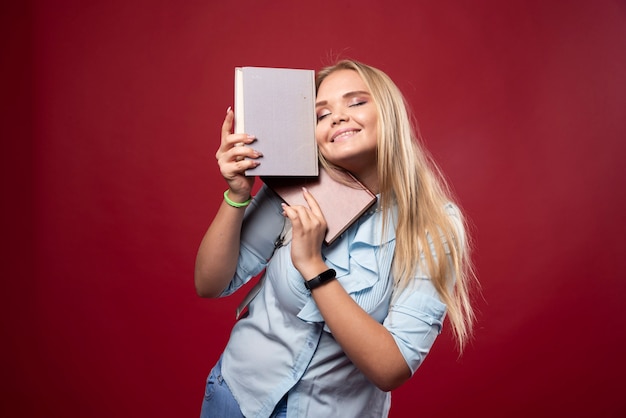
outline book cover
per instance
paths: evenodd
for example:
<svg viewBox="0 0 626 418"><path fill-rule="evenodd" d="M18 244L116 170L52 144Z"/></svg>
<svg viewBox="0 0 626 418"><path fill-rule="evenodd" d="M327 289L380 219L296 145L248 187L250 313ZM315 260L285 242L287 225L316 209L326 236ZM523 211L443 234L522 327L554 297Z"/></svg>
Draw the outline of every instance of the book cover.
<svg viewBox="0 0 626 418"><path fill-rule="evenodd" d="M338 179L331 176L323 167L319 167L319 177L273 177L263 178L264 182L289 205L297 205L308 206L303 196L302 187L306 187L318 203L327 222L328 229L325 238L325 244L330 245L351 225L377 201L377 197L353 177L347 173L337 173Z"/></svg>
<svg viewBox="0 0 626 418"><path fill-rule="evenodd" d="M263 154L258 167L246 171L246 175L265 176L317 176L318 170L317 145L315 139L315 83L313 70L281 68L255 67L236 67L235 72L235 133L246 133L257 137L253 147Z"/></svg>

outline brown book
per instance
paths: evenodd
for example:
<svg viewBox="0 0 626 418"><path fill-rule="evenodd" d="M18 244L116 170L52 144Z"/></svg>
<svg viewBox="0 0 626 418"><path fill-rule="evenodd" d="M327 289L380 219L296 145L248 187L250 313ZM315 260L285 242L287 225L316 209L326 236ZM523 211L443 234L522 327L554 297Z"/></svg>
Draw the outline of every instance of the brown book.
<svg viewBox="0 0 626 418"><path fill-rule="evenodd" d="M263 181L289 205L297 205L308 206L303 196L302 187L306 187L318 203L327 222L328 229L325 238L325 244L330 245L351 225L376 202L377 198L355 178L347 173L336 173L342 179L336 179L320 166L318 177L264 177Z"/></svg>
<svg viewBox="0 0 626 418"><path fill-rule="evenodd" d="M316 118L315 113L315 90L314 71L302 69L255 67L236 67L235 72L235 133L246 133L257 137L253 147L262 153L259 166L246 171L246 175L255 176L318 176L317 145L315 139Z"/></svg>

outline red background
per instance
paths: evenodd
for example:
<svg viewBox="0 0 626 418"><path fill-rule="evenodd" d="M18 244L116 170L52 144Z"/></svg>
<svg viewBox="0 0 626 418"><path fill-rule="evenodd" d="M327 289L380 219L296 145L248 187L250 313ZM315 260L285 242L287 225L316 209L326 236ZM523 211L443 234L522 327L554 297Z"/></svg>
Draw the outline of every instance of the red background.
<svg viewBox="0 0 626 418"><path fill-rule="evenodd" d="M447 329L414 379L395 393L391 417L524 417L529 416L626 417L626 396L624 391L626 227L626 4L622 1L369 1L319 2L271 1L27 1L2 6L2 236L2 379L0 415L15 417L198 417L205 378L226 342L240 296L216 301L196 297L192 277L196 248L225 190L214 159L223 113L233 101L233 67L241 65L319 68L339 57L353 57L385 70L402 88L415 111L428 146L447 175L474 225L475 261L483 292L477 297L478 321L475 339L460 359Z"/></svg>

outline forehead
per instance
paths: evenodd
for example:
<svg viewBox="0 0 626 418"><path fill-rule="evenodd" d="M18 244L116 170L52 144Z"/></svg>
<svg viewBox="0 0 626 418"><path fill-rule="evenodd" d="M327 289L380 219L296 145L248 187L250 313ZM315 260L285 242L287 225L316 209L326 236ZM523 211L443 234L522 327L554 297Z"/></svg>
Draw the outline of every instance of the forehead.
<svg viewBox="0 0 626 418"><path fill-rule="evenodd" d="M367 86L361 77L355 70L343 69L334 72L329 75L323 80L318 89L317 96L318 100L322 100L326 98L330 98L335 95L340 96L346 93L354 91L364 91L369 93Z"/></svg>

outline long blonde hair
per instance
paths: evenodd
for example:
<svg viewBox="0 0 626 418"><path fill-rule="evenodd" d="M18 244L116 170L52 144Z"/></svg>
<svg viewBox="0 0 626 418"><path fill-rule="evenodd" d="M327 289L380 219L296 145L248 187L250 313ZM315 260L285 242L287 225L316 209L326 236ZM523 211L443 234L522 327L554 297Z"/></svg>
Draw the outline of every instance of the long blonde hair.
<svg viewBox="0 0 626 418"><path fill-rule="evenodd" d="M382 71L354 60L343 60L318 72L316 80L317 89L327 76L336 71L344 69L356 71L368 87L376 105L378 116L377 168L381 197L381 206L384 210L383 228L387 227L393 206L397 206L396 242L393 264L394 283L396 291L404 289L411 283L419 266L427 271L441 299L447 306L447 312L459 349L461 353L471 334L474 321L474 315L470 299L470 285L474 279L469 252L470 248L465 219L458 210L456 222L446 211L446 206L452 202L451 193L441 172L420 143L416 128L409 114L404 97L393 81ZM329 162L320 156L323 164L330 166ZM419 264L423 252L425 265Z"/></svg>

